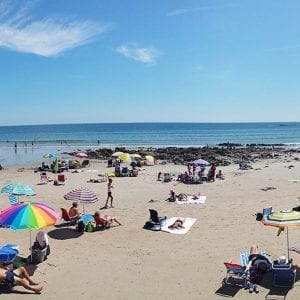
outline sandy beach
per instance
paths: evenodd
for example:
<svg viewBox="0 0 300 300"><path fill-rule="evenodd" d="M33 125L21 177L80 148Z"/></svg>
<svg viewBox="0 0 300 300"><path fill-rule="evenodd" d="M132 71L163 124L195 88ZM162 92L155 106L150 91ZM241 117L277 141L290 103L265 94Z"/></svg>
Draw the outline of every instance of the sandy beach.
<svg viewBox="0 0 300 300"><path fill-rule="evenodd" d="M29 270L36 281L40 281L44 286L42 294L34 298L43 299L223 299L227 292L236 299L264 299L270 290L270 281L259 287L260 292L251 294L246 290L222 289L221 284L226 272L223 262L232 259L238 263L240 251L249 250L252 244L257 244L275 259L282 255L287 255L286 238L284 233L277 237L277 228L264 226L256 220L256 213L262 211L263 207L272 206L274 210L288 209L299 205L299 182L294 183L287 180L300 178L300 163L291 157L277 159L262 160L252 164L253 170L238 170L238 164L221 167L226 180L194 185L186 185L175 181L164 183L155 180L159 171L179 174L187 170L184 166L171 164L150 166L145 167L136 178L126 177L113 178L114 207L100 212L117 217L123 225L100 231L81 235L71 227L49 227L44 230L48 232L51 249L51 253L46 261L36 266L29 266ZM59 213L61 207L69 208L71 203L63 198L66 193L77 187L86 187L94 191L99 198L98 202L84 206L87 212L93 213L105 204L107 183L88 183L89 178L100 178L97 174L104 174L112 170L106 167L108 163L94 160L89 167L78 173L66 172L66 185L54 186L51 182L40 186L39 173L33 173L33 166L13 167L0 171L0 186L13 182L23 182L33 187L38 195L31 197L19 197L23 201L36 201L48 204ZM186 234L182 235L146 230L142 227L149 218L149 208L155 208L160 215L197 218L197 220ZM15 232L9 229L1 229L0 244L14 243L20 246L20 256L25 257L29 255L29 232L25 230ZM180 205L166 201L170 190L191 194L199 192L206 197L206 204L188 204ZM32 299L34 295L25 293L23 288L16 287L13 293L1 295L1 299ZM290 244L300 244L300 228L290 228ZM300 299L299 282L288 292L288 299ZM7 194L0 194L0 210L9 206ZM291 253L295 264L300 263L300 254ZM57 175L49 173L50 178L55 179ZM33 237L37 233L33 229Z"/></svg>

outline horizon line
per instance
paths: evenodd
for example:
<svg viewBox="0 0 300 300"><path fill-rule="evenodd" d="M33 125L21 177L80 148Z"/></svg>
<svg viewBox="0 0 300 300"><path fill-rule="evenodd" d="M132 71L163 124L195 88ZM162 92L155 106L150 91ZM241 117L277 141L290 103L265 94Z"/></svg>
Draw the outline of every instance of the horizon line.
<svg viewBox="0 0 300 300"><path fill-rule="evenodd" d="M144 122L140 121L136 121L134 122L90 122L84 123L86 122L72 123L43 123L21 124L0 124L0 127L4 127L25 126L44 126L65 125L89 125L104 124L102 125L109 124L162 124L248 124L269 123L300 123L300 121L222 121L224 122L218 121L208 121L204 122L188 121L148 121Z"/></svg>

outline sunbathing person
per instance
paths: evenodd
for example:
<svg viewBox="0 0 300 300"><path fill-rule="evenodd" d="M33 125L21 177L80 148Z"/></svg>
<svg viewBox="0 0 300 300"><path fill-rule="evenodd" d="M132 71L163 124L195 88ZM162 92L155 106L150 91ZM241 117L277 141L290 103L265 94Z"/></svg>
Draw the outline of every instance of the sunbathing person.
<svg viewBox="0 0 300 300"><path fill-rule="evenodd" d="M97 227L102 227L109 228L112 223L114 222L118 224L119 225L123 225L114 217L112 217L108 215L101 216L99 212L97 210L94 215L94 219Z"/></svg>
<svg viewBox="0 0 300 300"><path fill-rule="evenodd" d="M3 281L11 287L15 285L23 286L26 289L32 291L36 293L41 293L41 292L43 288L42 286L37 287L40 285L32 280L24 267L20 267L14 270L13 271L9 269L9 264L10 266L11 262L7 263L3 263L0 267L0 282Z"/></svg>
<svg viewBox="0 0 300 300"><path fill-rule="evenodd" d="M173 224L168 226L169 229L184 229L185 227L183 226L184 220L185 219L179 219L181 218L177 219L176 220Z"/></svg>
<svg viewBox="0 0 300 300"><path fill-rule="evenodd" d="M104 179L91 179L88 181L86 182L97 183L101 183L107 181Z"/></svg>
<svg viewBox="0 0 300 300"><path fill-rule="evenodd" d="M187 195L183 193L181 193L176 196L177 198L177 200L182 201L187 201Z"/></svg>
<svg viewBox="0 0 300 300"><path fill-rule="evenodd" d="M250 249L249 261L248 265L246 269L250 269L257 270L263 273L265 273L267 270L270 264L270 263L269 259L265 256L260 254L259 251L259 249L257 245L253 245Z"/></svg>

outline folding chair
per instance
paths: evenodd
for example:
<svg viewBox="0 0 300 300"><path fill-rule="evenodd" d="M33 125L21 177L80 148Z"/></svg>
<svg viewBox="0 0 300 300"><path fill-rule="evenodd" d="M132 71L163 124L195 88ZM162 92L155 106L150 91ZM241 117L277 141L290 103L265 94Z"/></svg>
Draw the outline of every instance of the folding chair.
<svg viewBox="0 0 300 300"><path fill-rule="evenodd" d="M162 225L163 225L167 218L165 215L164 217L158 216L158 212L157 211L153 209L149 209L150 215L150 222L156 225L158 225L160 231Z"/></svg>
<svg viewBox="0 0 300 300"><path fill-rule="evenodd" d="M78 217L77 216L72 218L70 217L68 212L65 208L61 208L61 212L62 214L61 219L68 223L70 225L75 225L77 223L78 219Z"/></svg>
<svg viewBox="0 0 300 300"><path fill-rule="evenodd" d="M31 248L31 252L32 262L36 263L40 263L44 261L50 253L50 248L48 238L46 233L42 231L38 231L35 242L33 244Z"/></svg>
<svg viewBox="0 0 300 300"><path fill-rule="evenodd" d="M19 201L18 196L14 195L15 194L10 194L9 197L9 201L11 206L18 204L19 204Z"/></svg>
<svg viewBox="0 0 300 300"><path fill-rule="evenodd" d="M41 183L48 183L48 177L46 173L42 172L41 174L40 172L40 179Z"/></svg>
<svg viewBox="0 0 300 300"><path fill-rule="evenodd" d="M226 268L226 276L223 280L222 285L232 285L247 288L250 281L249 273L246 269L246 267L239 264L234 263L230 262L224 262L224 264Z"/></svg>
<svg viewBox="0 0 300 300"><path fill-rule="evenodd" d="M273 211L272 207L266 207L268 208L263 208L263 213L262 211L263 219L266 219L269 215L273 213Z"/></svg>
<svg viewBox="0 0 300 300"><path fill-rule="evenodd" d="M90 165L90 161L88 160L83 160L81 165L83 166L81 167L89 167Z"/></svg>
<svg viewBox="0 0 300 300"><path fill-rule="evenodd" d="M57 180L58 184L65 184L65 175L63 174L58 174L57 176Z"/></svg>

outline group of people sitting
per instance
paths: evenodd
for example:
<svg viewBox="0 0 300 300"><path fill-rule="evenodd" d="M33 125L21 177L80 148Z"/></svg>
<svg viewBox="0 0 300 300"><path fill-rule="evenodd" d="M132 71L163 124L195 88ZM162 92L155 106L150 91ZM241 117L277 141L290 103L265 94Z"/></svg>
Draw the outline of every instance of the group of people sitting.
<svg viewBox="0 0 300 300"><path fill-rule="evenodd" d="M96 228L108 228L114 223L118 224L119 226L122 225L116 218L108 215L100 215L100 211L96 211L93 215L95 226L96 224ZM79 221L82 215L79 211L77 202L73 202L71 207L69 210L69 217L77 222Z"/></svg>
<svg viewBox="0 0 300 300"><path fill-rule="evenodd" d="M203 166L201 166L199 171L197 173L195 168L194 166L192 171L191 166L192 165L188 165L188 171L179 175L177 179L179 181L185 183L199 183L213 181L216 179L224 180L225 178L224 173L223 175L222 170L219 170L217 174L216 172L216 167L213 163L210 168L206 174L206 168Z"/></svg>

